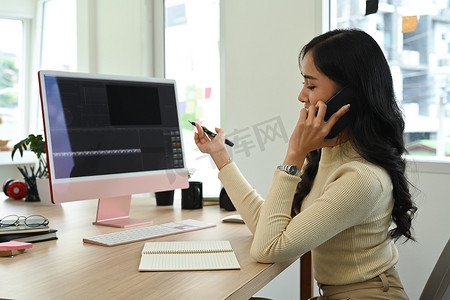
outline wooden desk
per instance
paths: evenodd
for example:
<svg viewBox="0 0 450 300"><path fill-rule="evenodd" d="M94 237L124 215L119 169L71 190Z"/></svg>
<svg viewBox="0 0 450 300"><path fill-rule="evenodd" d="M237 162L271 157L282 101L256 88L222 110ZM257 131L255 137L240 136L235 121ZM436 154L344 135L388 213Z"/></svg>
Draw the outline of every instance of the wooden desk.
<svg viewBox="0 0 450 300"><path fill-rule="evenodd" d="M10 199L0 200L0 218L9 214L25 215L40 214L50 219L50 226L58 230L58 240L36 243L24 253L14 257L0 257L0 298L23 299L182 299L248 299L296 260L273 264L261 264L254 261L249 254L252 236L246 225L221 223L221 218L234 213L220 209L217 205L207 206L199 210L182 210L179 202L169 207L157 207L153 199L135 197L132 201L131 217L150 218L157 224L188 219L195 219L215 223L218 227L155 239L161 241L190 240L230 240L242 269L240 270L180 272L137 272L144 241L113 247L106 247L82 243L82 238L116 231L121 229L92 225L96 212L96 201L90 200L49 206Z"/></svg>

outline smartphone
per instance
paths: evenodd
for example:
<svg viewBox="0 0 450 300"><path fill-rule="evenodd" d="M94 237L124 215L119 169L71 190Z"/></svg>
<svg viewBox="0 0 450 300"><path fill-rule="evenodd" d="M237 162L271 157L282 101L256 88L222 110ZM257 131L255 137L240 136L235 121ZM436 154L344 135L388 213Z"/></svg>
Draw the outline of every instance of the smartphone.
<svg viewBox="0 0 450 300"><path fill-rule="evenodd" d="M329 118L341 108L345 105L348 104L352 105L354 102L356 97L354 92L350 87L345 87L340 90L326 102L327 108L326 115L325 113L324 121L328 121ZM342 116L333 127L329 133L324 139L331 139L335 137L349 125L352 119L352 113L351 109L347 113Z"/></svg>

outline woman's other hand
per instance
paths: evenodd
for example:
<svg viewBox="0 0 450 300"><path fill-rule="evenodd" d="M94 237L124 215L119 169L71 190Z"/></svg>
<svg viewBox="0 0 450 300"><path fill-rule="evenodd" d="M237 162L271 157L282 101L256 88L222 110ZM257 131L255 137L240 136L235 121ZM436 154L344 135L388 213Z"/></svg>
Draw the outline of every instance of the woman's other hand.
<svg viewBox="0 0 450 300"><path fill-rule="evenodd" d="M213 137L206 134L201 126L197 123L195 124L197 131L194 135L194 139L197 146L202 153L210 154L215 163L219 170L227 164L231 162L231 160L225 145L225 132L219 128L215 128L217 135Z"/></svg>

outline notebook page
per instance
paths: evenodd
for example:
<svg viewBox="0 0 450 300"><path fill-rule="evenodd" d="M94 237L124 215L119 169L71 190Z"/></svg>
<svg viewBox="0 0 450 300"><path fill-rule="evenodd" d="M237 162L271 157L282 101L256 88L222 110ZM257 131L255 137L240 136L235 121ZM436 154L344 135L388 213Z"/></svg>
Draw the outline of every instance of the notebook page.
<svg viewBox="0 0 450 300"><path fill-rule="evenodd" d="M139 268L140 271L159 271L182 270L206 270L229 269L240 269L240 266L229 242L230 241L188 241L186 242L147 242L144 247Z"/></svg>

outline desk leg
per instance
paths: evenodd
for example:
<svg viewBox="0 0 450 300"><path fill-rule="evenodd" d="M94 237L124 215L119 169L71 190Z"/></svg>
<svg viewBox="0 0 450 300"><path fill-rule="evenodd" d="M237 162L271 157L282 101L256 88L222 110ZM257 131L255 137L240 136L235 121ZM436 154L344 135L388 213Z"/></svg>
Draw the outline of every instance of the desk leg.
<svg viewBox="0 0 450 300"><path fill-rule="evenodd" d="M300 259L300 300L307 300L312 297L314 292L313 283L314 282L312 268L312 261L311 252L306 252Z"/></svg>

